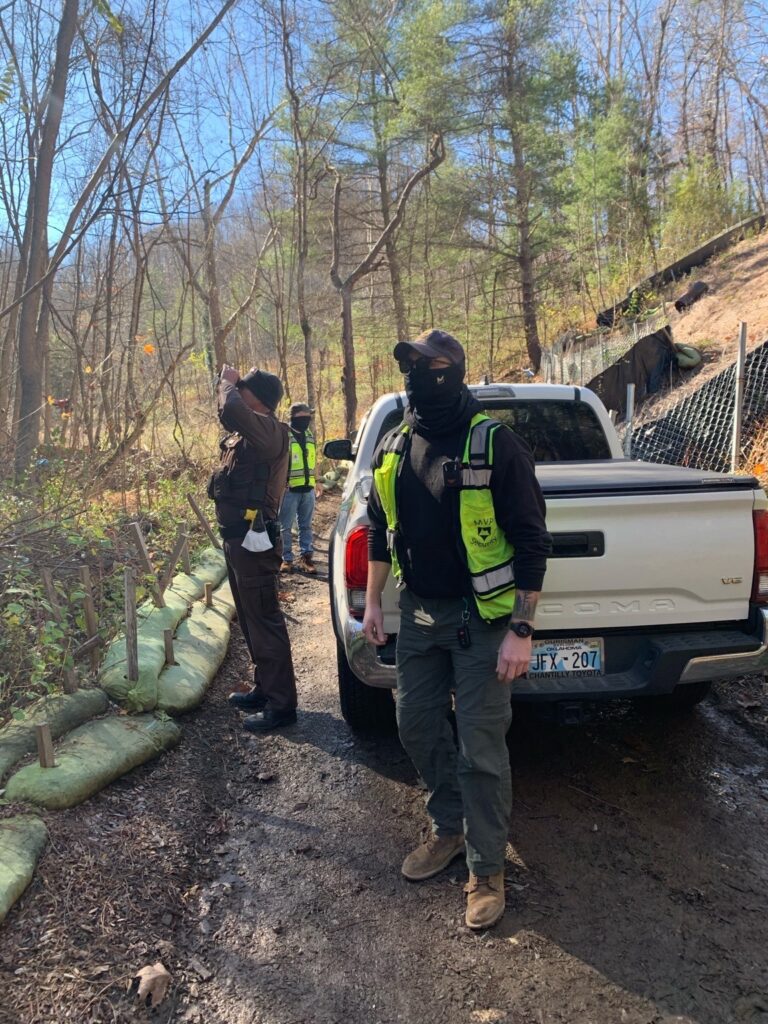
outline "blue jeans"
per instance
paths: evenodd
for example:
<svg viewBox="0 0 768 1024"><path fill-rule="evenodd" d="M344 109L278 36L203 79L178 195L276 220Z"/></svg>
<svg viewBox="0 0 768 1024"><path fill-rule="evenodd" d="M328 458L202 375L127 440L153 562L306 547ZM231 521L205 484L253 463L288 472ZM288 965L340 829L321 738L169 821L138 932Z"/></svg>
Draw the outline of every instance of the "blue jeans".
<svg viewBox="0 0 768 1024"><path fill-rule="evenodd" d="M292 530L294 524L298 518L300 555L313 555L313 544L312 521L315 505L315 491L301 492L286 490L282 500L279 516L282 532L283 554L283 560L289 563L293 561L292 542Z"/></svg>

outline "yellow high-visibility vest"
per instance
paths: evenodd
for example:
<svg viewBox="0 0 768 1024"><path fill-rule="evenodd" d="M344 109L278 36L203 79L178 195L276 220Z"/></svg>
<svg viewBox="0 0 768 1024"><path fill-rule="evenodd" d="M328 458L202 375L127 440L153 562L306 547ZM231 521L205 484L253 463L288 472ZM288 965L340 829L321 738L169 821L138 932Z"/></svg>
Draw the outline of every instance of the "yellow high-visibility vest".
<svg viewBox="0 0 768 1024"><path fill-rule="evenodd" d="M315 487L316 447L314 437L308 429L305 433L305 445L303 448L291 430L288 488L293 489L300 487Z"/></svg>
<svg viewBox="0 0 768 1024"><path fill-rule="evenodd" d="M474 597L480 616L488 622L511 613L515 598L515 586L513 566L514 548L497 524L490 485L493 462L493 436L500 423L483 414L477 414L471 420L467 434L461 466L461 487L459 497L459 523L464 558L471 580ZM402 578L402 569L399 562L396 543L399 530L397 483L402 460L410 436L410 427L405 423L385 440L374 475L375 484L387 522L387 541L392 560L392 572L399 582Z"/></svg>

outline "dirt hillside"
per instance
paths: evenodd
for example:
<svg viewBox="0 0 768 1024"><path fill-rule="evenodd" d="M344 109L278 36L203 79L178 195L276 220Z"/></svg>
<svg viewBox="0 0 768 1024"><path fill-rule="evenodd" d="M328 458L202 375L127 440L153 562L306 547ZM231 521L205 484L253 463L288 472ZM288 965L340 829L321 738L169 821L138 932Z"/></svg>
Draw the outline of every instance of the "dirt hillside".
<svg viewBox="0 0 768 1024"><path fill-rule="evenodd" d="M666 298L672 301L686 290L689 283L700 280L709 286L710 292L684 313L678 314L670 304L669 311L674 340L681 343L735 352L740 320L747 321L749 349L768 339L768 231L763 231L758 236L747 239L692 273L690 278L667 290Z"/></svg>

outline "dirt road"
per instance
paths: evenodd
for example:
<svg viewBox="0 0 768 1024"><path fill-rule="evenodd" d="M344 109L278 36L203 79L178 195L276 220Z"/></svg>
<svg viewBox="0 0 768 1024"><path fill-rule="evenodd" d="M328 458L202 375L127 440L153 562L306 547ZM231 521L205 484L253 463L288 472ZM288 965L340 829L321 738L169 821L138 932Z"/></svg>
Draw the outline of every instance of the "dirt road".
<svg viewBox="0 0 768 1024"><path fill-rule="evenodd" d="M229 658L202 710L187 719L180 749L134 774L75 812L48 816L52 839L37 879L0 934L0 1021L19 1024L153 1020L207 1024L458 1024L503 1021L512 1024L711 1024L768 1021L768 841L768 779L764 743L713 702L686 720L669 722L615 709L588 726L565 728L518 720L509 736L516 800L508 850L507 914L497 930L473 935L462 926L464 868L458 864L427 884L410 885L399 877L399 864L425 821L417 779L396 740L363 741L352 737L337 711L334 650L324 582L294 577L287 589L301 697L301 720L285 733L258 739L242 734L225 696L246 669L242 641L236 632ZM152 1016L124 992L134 971L160 958L173 976L169 997Z"/></svg>

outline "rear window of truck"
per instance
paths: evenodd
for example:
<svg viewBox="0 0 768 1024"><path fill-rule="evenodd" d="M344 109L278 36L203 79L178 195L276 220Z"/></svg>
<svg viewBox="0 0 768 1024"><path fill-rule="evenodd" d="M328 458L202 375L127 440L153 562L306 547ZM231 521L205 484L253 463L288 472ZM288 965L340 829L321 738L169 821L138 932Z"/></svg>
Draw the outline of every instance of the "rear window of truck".
<svg viewBox="0 0 768 1024"><path fill-rule="evenodd" d="M536 463L600 460L611 459L610 447L598 419L589 405L573 401L535 401L517 400L500 407L498 399L484 406L484 412L512 428L531 447ZM392 410L382 422L376 442L377 447L386 434L402 423L402 410Z"/></svg>

